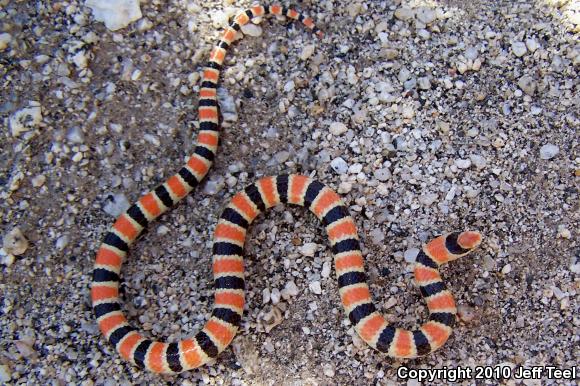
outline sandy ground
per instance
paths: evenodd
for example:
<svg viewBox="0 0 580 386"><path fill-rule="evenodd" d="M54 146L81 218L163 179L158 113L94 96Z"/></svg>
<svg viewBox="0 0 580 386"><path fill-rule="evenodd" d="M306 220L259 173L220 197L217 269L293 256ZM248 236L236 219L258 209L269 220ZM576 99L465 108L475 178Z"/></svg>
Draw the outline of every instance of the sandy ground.
<svg viewBox="0 0 580 386"><path fill-rule="evenodd" d="M340 191L359 227L374 299L388 319L410 329L426 318L426 310L411 277L413 249L440 232L467 229L482 231L486 241L475 254L444 269L444 275L460 306L461 320L451 339L440 351L420 360L396 361L371 350L358 339L341 307L333 273L328 275L331 256L321 225L301 208L276 208L255 224L246 248L248 300L242 329L232 345L211 365L173 377L158 377L127 365L100 335L90 307L89 290L95 250L118 211L175 172L190 153L196 130L198 79L208 53L229 13L250 3L243 1L145 1L140 5L144 18L114 33L92 19L91 10L76 0L45 2L0 0L0 115L4 121L0 139L0 234L4 237L0 269L0 381L9 384L97 385L160 384L272 385L421 384L396 377L399 366L427 369L462 366L551 366L570 370L580 358L580 251L578 243L579 114L580 6L576 1L495 2L301 1L295 7L314 17L327 36L319 41L300 26L269 18L231 49L222 77L222 111L227 113L217 160L203 186L154 224L132 250L123 270L124 307L131 321L151 337L173 341L192 335L203 325L211 309L210 238L221 210L233 194L260 176L294 172L310 174ZM576 384L577 380L550 379L544 374L542 380L463 380L458 384ZM293 282L299 294L280 299L277 293ZM283 317L270 332L272 308ZM446 379L422 384L446 384Z"/></svg>

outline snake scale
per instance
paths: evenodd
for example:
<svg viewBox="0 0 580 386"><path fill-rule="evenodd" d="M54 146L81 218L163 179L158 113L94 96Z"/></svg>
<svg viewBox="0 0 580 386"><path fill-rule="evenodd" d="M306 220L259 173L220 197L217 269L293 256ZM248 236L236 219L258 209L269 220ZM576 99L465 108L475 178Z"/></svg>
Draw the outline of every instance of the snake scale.
<svg viewBox="0 0 580 386"><path fill-rule="evenodd" d="M277 5L266 7L255 5L235 16L212 51L201 81L198 117L200 124L196 147L193 154L182 168L161 185L143 196L118 218L104 239L97 253L93 274L91 293L93 308L101 332L126 361L156 373L173 374L199 367L217 357L232 341L243 317L245 280L244 275L243 250L247 229L257 216L268 208L284 203L305 206L324 224L331 245L342 304L353 326L362 339L375 349L397 358L412 358L428 354L442 346L450 336L457 312L453 297L442 282L438 269L439 265L465 255L479 245L482 236L476 232L452 233L440 236L426 244L418 255L414 269L415 279L430 311L430 319L417 330L409 331L393 327L377 311L371 299L356 226L339 196L323 183L301 175L283 175L263 178L234 196L222 214L215 229L213 246L214 304L211 316L203 328L194 336L175 343L167 343L150 340L131 326L122 312L119 292L121 267L131 245L149 224L189 194L205 177L213 162L217 150L219 135L219 107L216 93L219 76L226 52L240 28L254 18L272 14L300 21L317 35L323 35L311 19L294 10Z"/></svg>

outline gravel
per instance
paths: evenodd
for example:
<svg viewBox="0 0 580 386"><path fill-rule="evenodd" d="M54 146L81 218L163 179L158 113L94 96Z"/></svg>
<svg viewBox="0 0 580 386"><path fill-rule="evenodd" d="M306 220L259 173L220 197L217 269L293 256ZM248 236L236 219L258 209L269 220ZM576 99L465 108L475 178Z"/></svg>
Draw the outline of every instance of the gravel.
<svg viewBox="0 0 580 386"><path fill-rule="evenodd" d="M0 238L0 383L105 385L156 384L268 385L273 384L406 384L395 374L399 365L427 368L486 365L577 365L578 351L580 268L578 237L578 180L580 176L578 70L580 63L578 7L575 1L501 2L439 2L319 1L299 2L326 33L320 41L302 28L271 17L245 30L246 38L232 45L218 90L224 127L216 162L202 186L153 225L131 250L122 271L123 311L147 336L174 342L195 333L208 318L212 305L211 236L223 207L236 192L261 176L297 172L313 176L339 191L358 227L374 300L388 319L410 329L426 318L426 310L410 273L412 257L424 241L442 232L466 229L480 230L486 239L478 252L444 267L443 275L461 310L462 319L448 343L434 354L414 361L397 361L371 350L358 338L341 306L324 227L303 208L279 207L260 217L250 229L246 248L247 302L241 330L233 343L212 365L174 377L157 377L123 362L98 332L90 305L89 290L95 251L117 214L179 169L192 150L197 124L197 91L203 66L228 17L251 1L128 2L139 7L140 17L123 15L126 27L111 31L82 0L64 2L0 1L0 80L0 112L5 128L0 134ZM542 384L566 384L542 379Z"/></svg>

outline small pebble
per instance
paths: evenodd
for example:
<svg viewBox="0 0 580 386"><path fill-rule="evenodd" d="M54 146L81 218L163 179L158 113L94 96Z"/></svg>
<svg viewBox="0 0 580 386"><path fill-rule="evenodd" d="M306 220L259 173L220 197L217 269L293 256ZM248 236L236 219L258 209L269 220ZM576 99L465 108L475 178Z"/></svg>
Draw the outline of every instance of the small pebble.
<svg viewBox="0 0 580 386"><path fill-rule="evenodd" d="M117 217L127 210L129 208L130 204L128 200L124 194L120 193L118 194L112 194L107 197L103 206L103 210L108 214L114 217Z"/></svg>
<svg viewBox="0 0 580 386"><path fill-rule="evenodd" d="M512 52L518 57L522 57L523 56L527 53L527 49L525 43L521 42L513 42L511 48L512 48Z"/></svg>
<svg viewBox="0 0 580 386"><path fill-rule="evenodd" d="M5 33L0 33L0 51L4 51L9 45L12 40L12 36L8 33L4 32Z"/></svg>
<svg viewBox="0 0 580 386"><path fill-rule="evenodd" d="M315 294L319 295L323 293L322 292L321 283L318 281L314 281L308 284L311 291Z"/></svg>
<svg viewBox="0 0 580 386"><path fill-rule="evenodd" d="M418 248L409 248L411 249L407 249L404 253L404 260L409 263L414 263L416 260L416 258L420 251Z"/></svg>
<svg viewBox="0 0 580 386"><path fill-rule="evenodd" d="M241 31L246 35L248 35L253 37L257 37L262 35L262 28L258 25L252 23L248 23L246 24L241 26Z"/></svg>
<svg viewBox="0 0 580 386"><path fill-rule="evenodd" d="M306 60L310 58L313 54L315 51L316 46L313 44L308 44L303 47L301 52L300 55L300 59L302 60Z"/></svg>
<svg viewBox="0 0 580 386"><path fill-rule="evenodd" d="M344 133L348 130L347 126L344 123L340 122L334 122L330 124L329 129L330 133L336 136L340 135Z"/></svg>
<svg viewBox="0 0 580 386"><path fill-rule="evenodd" d="M305 243L299 248L299 252L304 256L311 257L313 257L318 247L319 246L315 243Z"/></svg>
<svg viewBox="0 0 580 386"><path fill-rule="evenodd" d="M28 241L19 228L15 227L6 234L3 239L3 249L6 253L11 255L18 256L24 254L27 249L29 245Z"/></svg>
<svg viewBox="0 0 580 386"><path fill-rule="evenodd" d="M553 144L549 143L544 145L540 148L540 158L544 160L548 160L554 158L559 152L559 147Z"/></svg>
<svg viewBox="0 0 580 386"><path fill-rule="evenodd" d="M333 170L339 174L346 174L348 170L348 165L345 160L341 157L338 157L331 161L331 166Z"/></svg>

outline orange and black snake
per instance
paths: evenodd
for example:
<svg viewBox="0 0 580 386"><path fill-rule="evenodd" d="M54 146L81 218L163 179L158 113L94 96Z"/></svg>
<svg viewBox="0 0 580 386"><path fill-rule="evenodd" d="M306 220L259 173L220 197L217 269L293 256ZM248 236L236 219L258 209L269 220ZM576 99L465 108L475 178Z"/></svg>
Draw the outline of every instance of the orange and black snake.
<svg viewBox="0 0 580 386"><path fill-rule="evenodd" d="M243 314L245 283L244 279L243 248L248 227L257 216L266 209L281 203L301 205L311 210L324 224L330 241L343 306L356 331L371 346L396 358L412 358L430 353L442 346L451 334L457 312L453 298L443 283L438 271L439 265L468 253L481 243L481 235L476 232L453 233L438 237L426 244L417 257L415 268L415 279L430 311L430 319L417 330L409 331L390 326L378 312L372 302L364 271L363 259L355 224L339 196L327 186L306 176L296 175L284 175L264 178L234 196L222 214L215 230L213 247L214 307L210 318L201 331L194 336L176 343L167 343L150 340L130 325L122 312L119 291L121 266L130 246L150 223L186 196L202 181L212 164L217 150L219 131L219 113L216 92L219 74L226 52L240 27L254 18L268 14L283 15L301 22L318 35L322 35L312 20L291 9L276 5L265 7L257 5L236 15L211 53L208 66L204 69L199 98L199 114L200 128L194 153L180 170L161 185L141 198L116 220L97 252L91 291L93 308L101 332L123 358L136 365L157 373L173 374L198 367L210 361L226 348L235 336Z"/></svg>

